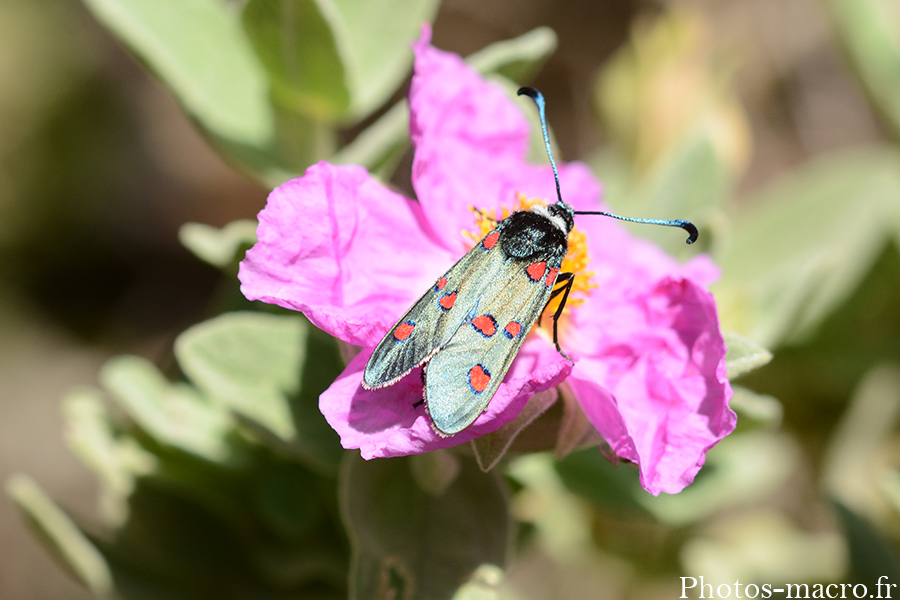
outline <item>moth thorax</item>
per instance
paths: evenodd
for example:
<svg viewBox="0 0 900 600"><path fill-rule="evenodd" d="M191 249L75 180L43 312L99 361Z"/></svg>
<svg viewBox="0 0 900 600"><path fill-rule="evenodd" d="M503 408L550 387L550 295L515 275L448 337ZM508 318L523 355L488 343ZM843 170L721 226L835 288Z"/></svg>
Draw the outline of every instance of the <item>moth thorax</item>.
<svg viewBox="0 0 900 600"><path fill-rule="evenodd" d="M572 210L569 206L561 203L558 203L547 206L537 205L530 209L531 211L548 219L567 236L574 226L574 220Z"/></svg>

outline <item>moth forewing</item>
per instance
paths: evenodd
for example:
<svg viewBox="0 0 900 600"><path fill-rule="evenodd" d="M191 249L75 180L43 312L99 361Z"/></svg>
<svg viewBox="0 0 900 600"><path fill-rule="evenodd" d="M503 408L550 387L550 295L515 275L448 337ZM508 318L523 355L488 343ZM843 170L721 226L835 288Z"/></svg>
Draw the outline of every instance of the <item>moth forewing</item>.
<svg viewBox="0 0 900 600"><path fill-rule="evenodd" d="M444 345L448 343L455 332L475 308L484 291L496 278L505 261L499 249L493 250L499 233L499 226L468 252L429 288L411 308L394 325L376 347L366 366L362 384L364 388L373 389L391 385L425 362Z"/></svg>

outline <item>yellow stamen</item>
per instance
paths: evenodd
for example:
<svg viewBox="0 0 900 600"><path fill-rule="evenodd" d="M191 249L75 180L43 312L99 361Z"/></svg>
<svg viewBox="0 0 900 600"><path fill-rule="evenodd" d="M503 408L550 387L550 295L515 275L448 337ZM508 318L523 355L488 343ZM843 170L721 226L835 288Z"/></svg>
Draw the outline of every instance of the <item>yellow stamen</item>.
<svg viewBox="0 0 900 600"><path fill-rule="evenodd" d="M585 270L589 264L587 240L586 234L575 226L570 232L568 238L568 251L562 262L560 272L570 272L576 275L567 303L567 308L574 308L584 303L591 290L598 286L591 280L596 273ZM547 205L541 199L527 198L522 193L516 193L514 204L512 208L501 206L499 217L494 210L488 212L470 207L475 219L475 232L465 230L461 233L474 245L495 228L498 222L517 210L528 210L537 205ZM543 319L551 318L561 302L562 294L550 301L542 316Z"/></svg>

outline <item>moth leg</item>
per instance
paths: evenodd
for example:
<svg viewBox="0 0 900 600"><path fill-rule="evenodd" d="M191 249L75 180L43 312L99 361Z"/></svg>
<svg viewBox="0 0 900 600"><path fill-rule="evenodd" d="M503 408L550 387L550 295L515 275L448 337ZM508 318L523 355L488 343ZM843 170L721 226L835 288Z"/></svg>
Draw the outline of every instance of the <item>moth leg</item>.
<svg viewBox="0 0 900 600"><path fill-rule="evenodd" d="M474 214L479 215L485 220L493 222L495 225L499 223L499 221L488 214L485 210L477 208L474 206L468 206L469 210Z"/></svg>
<svg viewBox="0 0 900 600"><path fill-rule="evenodd" d="M568 294L567 289L571 287L571 281L574 277L574 273L560 273L557 278L556 283L563 283L564 285L553 290L550 295L547 302L538 317L537 325L540 327L543 313L549 305L551 301L564 291L566 291L566 298ZM562 302L563 305L565 303L565 299Z"/></svg>
<svg viewBox="0 0 900 600"><path fill-rule="evenodd" d="M426 383L426 370L424 367L421 372L421 379L423 387L423 398L413 404L413 408L416 408L420 406L425 403L424 390Z"/></svg>
<svg viewBox="0 0 900 600"><path fill-rule="evenodd" d="M555 291L551 294L551 298L560 291L563 293L561 301L553 316L553 342L558 352L565 358L571 361L573 359L563 352L558 342L558 321L563 311L574 282L574 274L570 273L560 274L558 281L563 278L564 286Z"/></svg>

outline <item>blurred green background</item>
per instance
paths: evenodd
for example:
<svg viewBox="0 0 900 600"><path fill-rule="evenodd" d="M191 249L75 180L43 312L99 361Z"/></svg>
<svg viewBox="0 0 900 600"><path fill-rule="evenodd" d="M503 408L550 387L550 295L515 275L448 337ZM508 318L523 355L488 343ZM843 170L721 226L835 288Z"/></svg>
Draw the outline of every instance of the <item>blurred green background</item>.
<svg viewBox="0 0 900 600"><path fill-rule="evenodd" d="M496 572L483 568L458 598L677 598L681 575L765 583L900 580L900 437L900 151L900 4L895 0L753 0L395 1L184 0L2 0L0 14L0 476L14 501L0 502L0 598L86 598L113 588L123 597L341 597L346 594L348 559L362 595L366 535L403 545L404 531L370 529L380 509L358 500L381 488L429 512L474 501L456 488L474 490L487 527L511 513L518 540L510 546L505 525L478 556L491 563L516 555L498 593ZM407 47L422 20L433 21L435 46L467 56L485 74L541 88L562 160L584 159L605 182L608 203L620 213L689 217L701 226L703 246L724 268L714 290L733 355L739 430L714 450L697 483L678 496L654 499L637 488L634 471L609 466L596 451L576 452L555 463L549 454L522 454L488 477L454 454L410 461L412 473L459 473L444 497L384 466L359 465L341 453L314 417L314 395L340 367L335 347L295 317L265 312L222 317L182 332L225 311L253 309L236 294L235 265L251 235L268 189L318 159L360 163L408 193L410 163L403 100L411 55ZM239 354L209 357L222 340L236 337L285 359L248 367L248 381L204 379L203 368L239 364ZM254 404L253 374L281 378L270 403ZM177 538L181 522L218 535L195 547ZM189 414L184 431L167 421L173 400ZM51 540L45 547L25 524L23 513ZM60 551L74 578L46 550ZM215 410L203 403L208 396L226 399ZM47 498L71 515L85 536ZM393 574L404 579L403 556ZM673 245L683 258L696 252Z"/></svg>

